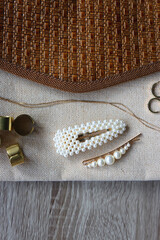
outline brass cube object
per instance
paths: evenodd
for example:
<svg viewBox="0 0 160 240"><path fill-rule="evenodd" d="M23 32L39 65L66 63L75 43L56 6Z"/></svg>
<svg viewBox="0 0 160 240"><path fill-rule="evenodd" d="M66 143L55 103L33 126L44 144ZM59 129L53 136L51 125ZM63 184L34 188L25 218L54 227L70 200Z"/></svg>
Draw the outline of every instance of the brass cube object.
<svg viewBox="0 0 160 240"><path fill-rule="evenodd" d="M22 151L19 145L20 144L16 144L12 145L6 148L7 154L10 160L11 165L14 166L21 164L25 163L24 162L24 156Z"/></svg>

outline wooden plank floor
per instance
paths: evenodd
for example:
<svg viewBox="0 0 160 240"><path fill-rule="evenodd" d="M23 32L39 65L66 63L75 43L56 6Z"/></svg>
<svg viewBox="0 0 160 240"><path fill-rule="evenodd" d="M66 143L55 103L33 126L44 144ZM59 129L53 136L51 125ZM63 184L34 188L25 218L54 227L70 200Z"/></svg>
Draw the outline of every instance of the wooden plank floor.
<svg viewBox="0 0 160 240"><path fill-rule="evenodd" d="M90 240L160 240L160 182L61 182L63 183L34 182L28 183L0 182L0 240Z"/></svg>

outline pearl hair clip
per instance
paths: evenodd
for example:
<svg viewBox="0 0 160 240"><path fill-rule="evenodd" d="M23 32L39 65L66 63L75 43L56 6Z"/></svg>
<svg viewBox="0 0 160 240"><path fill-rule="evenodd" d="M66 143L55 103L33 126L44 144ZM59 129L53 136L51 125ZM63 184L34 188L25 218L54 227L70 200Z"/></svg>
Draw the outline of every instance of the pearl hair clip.
<svg viewBox="0 0 160 240"><path fill-rule="evenodd" d="M108 120L94 122L96 121L89 122L85 124L81 124L80 126L68 127L68 129L64 128L62 131L58 130L53 139L55 143L55 146L57 150L58 151L56 152L65 157L72 156L75 152L75 154L79 154L80 151L84 152L87 150L85 149L92 150L90 149L95 148L99 145L100 146L104 143L106 143L113 140L113 138L117 138L119 134L123 134L123 133L126 129L126 124L121 120L116 119L118 120L112 120L106 121Z"/></svg>
<svg viewBox="0 0 160 240"><path fill-rule="evenodd" d="M140 134L138 134L138 135L131 139L130 140L119 147L111 151L100 156L83 161L82 163L86 166L90 168L94 168L98 166L98 167L102 167L106 165L108 165L109 166L114 164L116 160L119 160L126 152L131 146L134 143L139 140L141 140L138 138L142 135Z"/></svg>

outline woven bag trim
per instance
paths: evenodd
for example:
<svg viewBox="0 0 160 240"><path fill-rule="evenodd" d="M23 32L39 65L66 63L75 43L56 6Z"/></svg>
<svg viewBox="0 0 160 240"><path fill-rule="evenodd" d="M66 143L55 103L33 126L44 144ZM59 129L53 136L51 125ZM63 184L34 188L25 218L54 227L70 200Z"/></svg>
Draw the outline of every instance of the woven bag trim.
<svg viewBox="0 0 160 240"><path fill-rule="evenodd" d="M2 59L0 59L0 68L11 73L19 76L33 81L39 83L58 89L65 91L73 92L78 93L93 91L112 86L120 83L125 82L144 76L155 72L160 71L160 62L158 62L140 67L134 70L128 71L127 72L111 76L108 77L104 79L96 80L93 82L72 82L58 79L48 75L37 72L33 70L28 70L18 65L15 65L5 61Z"/></svg>

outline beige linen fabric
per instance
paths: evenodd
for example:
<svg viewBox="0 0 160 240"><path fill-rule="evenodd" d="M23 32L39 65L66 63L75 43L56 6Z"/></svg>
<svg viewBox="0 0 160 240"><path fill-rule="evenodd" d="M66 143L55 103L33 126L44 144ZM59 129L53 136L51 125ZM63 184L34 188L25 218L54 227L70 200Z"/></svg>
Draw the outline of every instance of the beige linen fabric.
<svg viewBox="0 0 160 240"><path fill-rule="evenodd" d="M25 164L14 167L11 167L4 146L0 150L0 180L17 181L23 181L44 180L48 181L67 180L160 180L160 158L159 154L160 138L160 133L147 128L140 123L135 119L127 114L117 109L110 106L84 103L74 103L38 109L29 109L25 108L1 101L0 104L0 115L9 115L15 117L24 113L31 115L36 122L36 129L31 135L24 137L20 137L13 133L7 134L3 132L0 133L3 137L3 145L7 146L10 143L14 143L18 142L23 149L26 159ZM18 77L0 70L0 95L20 102L35 103L64 99L80 99L97 100L114 101L124 103L134 111L137 115L154 124L160 125L160 115L150 113L147 107L148 100L153 97L151 93L151 88L152 84L160 80L160 73L156 73L140 79L122 84L106 89L95 92L81 94L77 94L62 92ZM56 131L63 128L76 125L90 121L96 120L113 119L122 119L127 123L129 128L124 135L109 143L90 151L76 155L67 159L57 154L52 140ZM115 148L122 144L140 132L143 134L140 141L133 145L126 155L118 162L111 167L107 167L92 169L85 168L82 164L83 160L99 155Z"/></svg>

